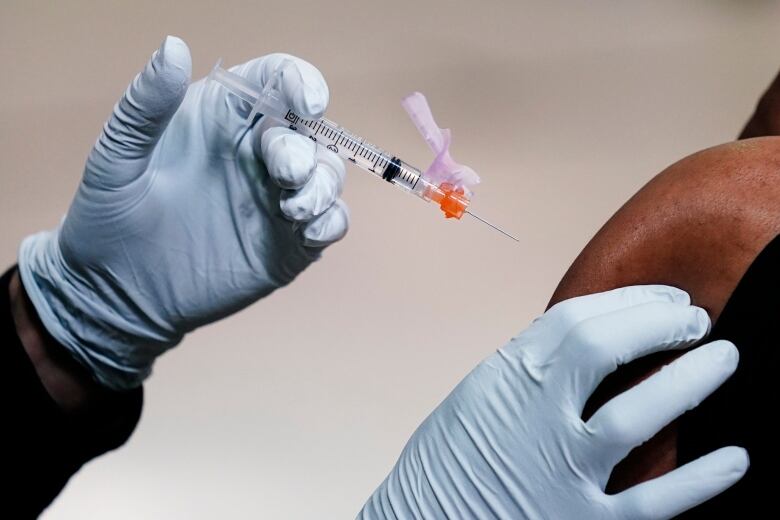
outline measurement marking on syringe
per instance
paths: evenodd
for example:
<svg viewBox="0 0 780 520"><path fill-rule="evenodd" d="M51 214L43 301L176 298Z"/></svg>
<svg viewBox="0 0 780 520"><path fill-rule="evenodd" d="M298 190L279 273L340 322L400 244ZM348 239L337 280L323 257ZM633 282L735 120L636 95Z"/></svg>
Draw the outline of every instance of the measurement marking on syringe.
<svg viewBox="0 0 780 520"><path fill-rule="evenodd" d="M290 111L286 116L289 121L300 124L310 129L313 137L320 135L329 140L337 146L341 145L352 153L352 157L347 158L352 162L357 162L355 158L359 157L371 166L367 168L370 172L376 174L380 171L385 171L391 162L386 158L383 151L374 149L373 145L358 139L347 133L340 127L334 128L327 122L320 120L304 120ZM400 181L414 189L420 180L420 176L406 168L401 167L395 177Z"/></svg>

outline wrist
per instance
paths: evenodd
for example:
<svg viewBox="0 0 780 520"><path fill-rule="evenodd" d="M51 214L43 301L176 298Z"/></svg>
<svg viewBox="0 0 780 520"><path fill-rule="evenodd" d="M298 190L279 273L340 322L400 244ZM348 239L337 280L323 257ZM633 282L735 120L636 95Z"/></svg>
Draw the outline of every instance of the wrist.
<svg viewBox="0 0 780 520"><path fill-rule="evenodd" d="M62 236L68 220L60 228L35 234L24 239L19 249L18 264L19 276L27 297L34 308L34 314L54 341L101 385L116 391L129 390L138 387L150 373L155 356L181 341L181 334L158 316L142 310L155 307L143 299L148 297L147 292L131 287L132 292L128 292L119 279L129 276L106 276L106 270L101 266L91 266L79 258L66 259L62 245L70 241ZM91 245L82 240L84 250Z"/></svg>
<svg viewBox="0 0 780 520"><path fill-rule="evenodd" d="M9 286L9 297L13 321L20 341L45 389L54 401L66 412L74 412L83 411L96 401L105 390L92 379L88 372L73 359L64 348L51 337L40 320L34 307L27 294L17 271L12 277Z"/></svg>

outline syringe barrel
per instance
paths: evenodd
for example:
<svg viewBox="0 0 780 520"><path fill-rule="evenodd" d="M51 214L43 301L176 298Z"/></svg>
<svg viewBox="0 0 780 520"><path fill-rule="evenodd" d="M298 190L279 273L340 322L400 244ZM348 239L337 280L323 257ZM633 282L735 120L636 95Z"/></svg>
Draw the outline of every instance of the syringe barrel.
<svg viewBox="0 0 780 520"><path fill-rule="evenodd" d="M467 207L469 202L463 191L447 185L438 186L426 180L420 170L402 160L346 130L334 122L324 118L315 120L302 118L290 110L281 119L293 130L302 135L306 136L335 153L343 159L409 193L429 202L436 202L448 218L461 218Z"/></svg>
<svg viewBox="0 0 780 520"><path fill-rule="evenodd" d="M306 136L335 153L344 159L375 175L382 177L387 169L394 169L396 159L390 154L348 131L336 123L325 118L315 119L303 119L292 111L288 111L283 119L291 129L302 135ZM407 164L399 181L411 187L422 173Z"/></svg>

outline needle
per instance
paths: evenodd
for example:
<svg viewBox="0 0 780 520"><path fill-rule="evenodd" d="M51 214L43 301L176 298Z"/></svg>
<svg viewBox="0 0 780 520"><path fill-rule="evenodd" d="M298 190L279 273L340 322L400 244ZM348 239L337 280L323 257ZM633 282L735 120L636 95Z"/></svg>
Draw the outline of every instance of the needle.
<svg viewBox="0 0 780 520"><path fill-rule="evenodd" d="M517 238L498 227L489 222L475 214L467 210L465 212L483 223L498 231L504 235L512 239L517 242L520 242Z"/></svg>

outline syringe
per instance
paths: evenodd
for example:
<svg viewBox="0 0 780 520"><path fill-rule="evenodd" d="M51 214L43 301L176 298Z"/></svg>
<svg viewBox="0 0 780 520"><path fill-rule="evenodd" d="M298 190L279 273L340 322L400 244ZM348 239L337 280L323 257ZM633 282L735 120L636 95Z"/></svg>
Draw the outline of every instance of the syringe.
<svg viewBox="0 0 780 520"><path fill-rule="evenodd" d="M468 214L514 240L518 239L468 210L470 201L464 189L445 182L437 185L425 179L421 170L385 151L328 119L304 119L288 109L282 95L277 86L280 74L292 62L285 60L279 65L266 85L262 87L251 82L245 78L221 68L221 59L209 73L209 79L217 82L252 107L247 119L251 122L258 115L269 116L288 124L290 129L315 141L360 168L427 202L433 202L439 205L446 217L460 219L464 214Z"/></svg>

